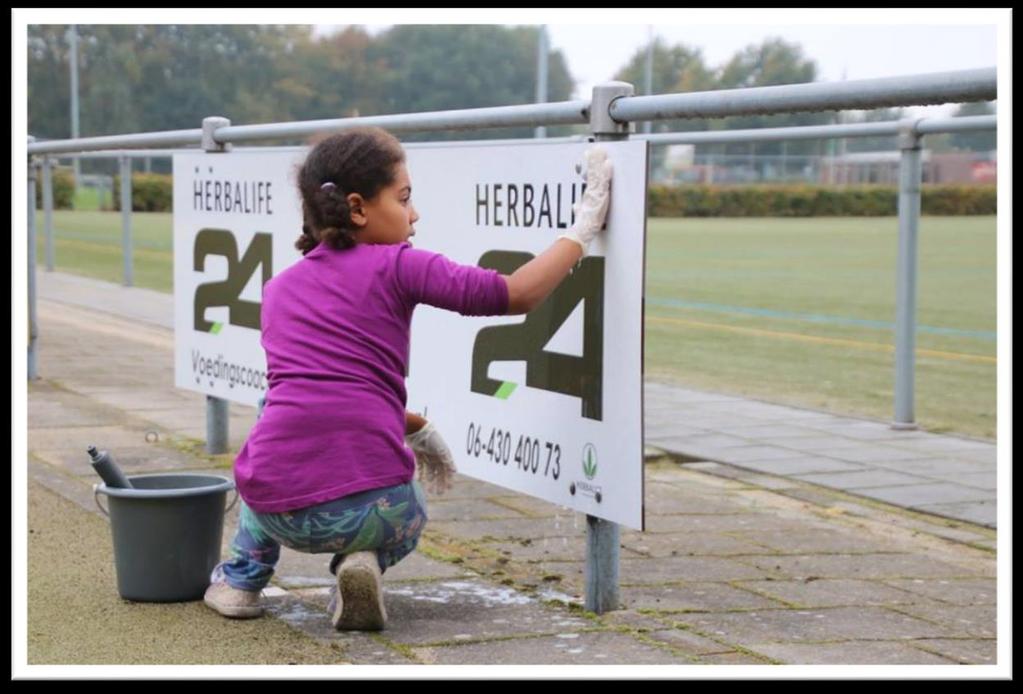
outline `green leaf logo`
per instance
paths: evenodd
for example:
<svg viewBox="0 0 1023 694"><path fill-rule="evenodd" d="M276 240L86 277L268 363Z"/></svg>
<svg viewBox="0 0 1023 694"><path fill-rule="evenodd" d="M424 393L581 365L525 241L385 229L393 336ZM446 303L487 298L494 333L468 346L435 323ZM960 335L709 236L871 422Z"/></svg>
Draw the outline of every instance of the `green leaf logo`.
<svg viewBox="0 0 1023 694"><path fill-rule="evenodd" d="M588 480L592 480L595 478L597 471L597 457L595 447L591 444L587 444L583 453L583 470Z"/></svg>

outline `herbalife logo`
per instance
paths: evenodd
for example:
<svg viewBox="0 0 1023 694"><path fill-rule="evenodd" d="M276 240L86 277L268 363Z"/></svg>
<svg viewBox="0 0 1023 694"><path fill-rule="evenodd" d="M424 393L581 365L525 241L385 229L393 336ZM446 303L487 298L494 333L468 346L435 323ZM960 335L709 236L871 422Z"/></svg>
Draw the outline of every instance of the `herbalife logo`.
<svg viewBox="0 0 1023 694"><path fill-rule="evenodd" d="M584 447L583 454L583 470L587 479L592 481L595 477L597 472L597 460L596 449L593 444L588 444Z"/></svg>
<svg viewBox="0 0 1023 694"><path fill-rule="evenodd" d="M595 478L598 470L596 446L588 443L584 448L582 454L582 466L586 479L592 482ZM572 481L569 487L570 494L574 496L578 493L585 496L594 498L597 503L601 503L602 499L602 490L600 486L593 485L582 481Z"/></svg>

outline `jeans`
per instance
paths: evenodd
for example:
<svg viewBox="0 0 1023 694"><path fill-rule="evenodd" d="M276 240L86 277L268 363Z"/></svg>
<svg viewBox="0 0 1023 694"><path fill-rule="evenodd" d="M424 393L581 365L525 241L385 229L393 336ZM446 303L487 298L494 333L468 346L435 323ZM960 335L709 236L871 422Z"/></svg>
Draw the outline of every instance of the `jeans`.
<svg viewBox="0 0 1023 694"><path fill-rule="evenodd" d="M234 588L251 591L262 590L269 582L279 559L281 545L305 553L334 553L329 570L334 574L344 555L364 551L375 551L382 572L394 565L414 550L427 520L425 496L418 482L414 480L406 484L363 492L315 506L279 513L256 513L242 503L238 528L232 544L232 559L218 564L211 576L211 582L225 581Z"/></svg>

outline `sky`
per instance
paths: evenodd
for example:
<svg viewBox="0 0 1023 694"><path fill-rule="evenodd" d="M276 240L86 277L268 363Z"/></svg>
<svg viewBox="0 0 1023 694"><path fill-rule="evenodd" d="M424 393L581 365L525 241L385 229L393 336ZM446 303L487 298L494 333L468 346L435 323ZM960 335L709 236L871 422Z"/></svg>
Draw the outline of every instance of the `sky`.
<svg viewBox="0 0 1023 694"><path fill-rule="evenodd" d="M682 11L638 9L626 15L597 13L591 20L616 23L572 24L572 14L551 10L506 17L507 21L485 21L487 16L473 17L430 15L431 20L402 18L402 23L479 23L547 25L550 49L561 51L576 82L576 98L586 98L594 85L609 79L654 37L669 45L683 44L700 50L708 67L720 67L741 49L775 36L802 46L804 55L818 64L818 81L853 80L997 66L997 21L1009 21L1008 14L983 11L955 12L942 10L903 12L880 10L862 11L741 11L746 24L732 24L736 11ZM954 109L953 105L906 108L911 115L949 115ZM316 33L321 36L341 29L346 25L318 24ZM360 24L373 35L392 25L367 22ZM641 93L643 85L637 84L637 93Z"/></svg>

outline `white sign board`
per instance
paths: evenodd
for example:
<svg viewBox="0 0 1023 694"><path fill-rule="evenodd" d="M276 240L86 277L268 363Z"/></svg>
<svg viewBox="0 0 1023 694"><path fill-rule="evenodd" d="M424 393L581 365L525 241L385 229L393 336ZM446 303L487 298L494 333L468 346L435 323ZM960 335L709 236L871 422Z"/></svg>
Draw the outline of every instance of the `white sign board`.
<svg viewBox="0 0 1023 694"><path fill-rule="evenodd" d="M615 167L607 229L590 245L589 254L544 304L525 316L467 317L421 304L413 317L407 408L432 420L452 450L460 473L636 529L643 529L642 350L647 144L636 141L603 143ZM293 174L305 153L178 154L174 159L174 202L176 386L254 406L266 391L266 366L258 332L262 282L302 258L294 246L303 222ZM516 144L406 148L414 203L420 216L412 243L461 263L491 267L506 275L549 247L571 224L571 205L581 197L583 180L576 167L587 144L542 144L526 141Z"/></svg>
<svg viewBox="0 0 1023 694"><path fill-rule="evenodd" d="M302 257L294 245L302 229L301 203L294 183L293 168L305 158L305 153L241 153L178 154L173 157L173 202L175 326L175 386L255 407L267 390L265 355L260 343L259 320L263 283Z"/></svg>
<svg viewBox="0 0 1023 694"><path fill-rule="evenodd" d="M542 306L524 316L468 317L422 305L413 317L408 408L423 413L439 428L463 474L637 529L643 528L642 349L647 144L642 141L603 143L613 163L612 196L607 227L590 246L589 254ZM461 263L491 267L507 274L546 249L571 225L571 204L581 197L583 179L576 169L586 144L524 144L516 146L485 146L408 149L414 203L421 217L413 242Z"/></svg>

